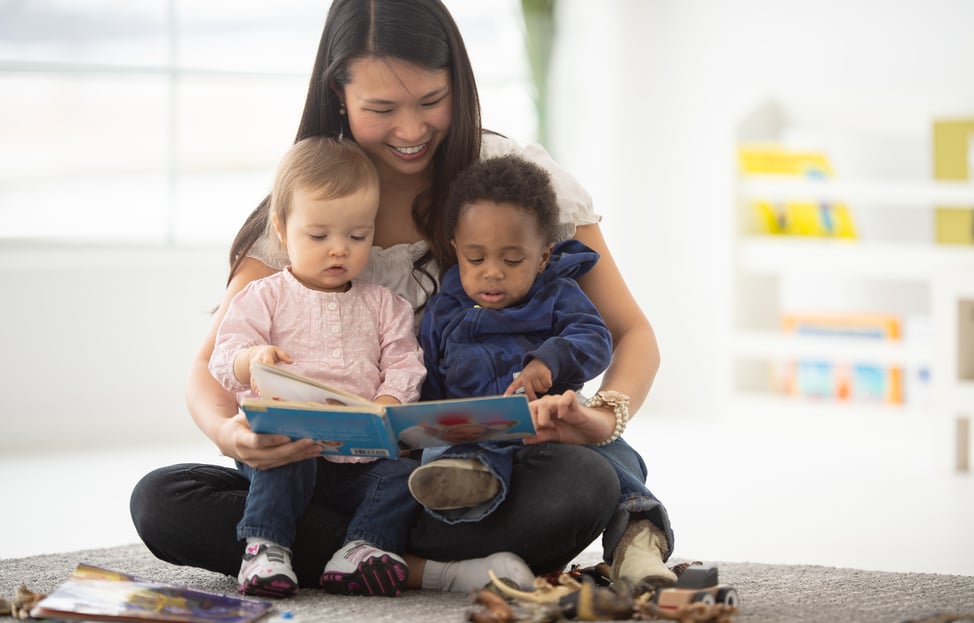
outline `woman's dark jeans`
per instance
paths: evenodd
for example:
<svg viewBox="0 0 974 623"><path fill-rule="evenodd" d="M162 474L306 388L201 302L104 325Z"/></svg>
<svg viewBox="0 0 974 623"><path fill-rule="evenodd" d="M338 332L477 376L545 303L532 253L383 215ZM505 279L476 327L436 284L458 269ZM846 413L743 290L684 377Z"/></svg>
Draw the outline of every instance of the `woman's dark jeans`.
<svg viewBox="0 0 974 623"><path fill-rule="evenodd" d="M543 444L522 448L515 456L511 489L504 503L493 514L476 523L447 525L421 512L410 534L408 552L427 559L445 561L483 557L499 551L510 551L522 556L536 574L562 569L607 528L618 507L620 488L619 478L608 460L588 447L575 445ZM139 535L155 557L174 564L200 567L235 577L240 567L242 547L236 538L236 526L243 514L249 482L233 468L195 464L183 464L160 468L144 476L131 495L130 510ZM342 544L348 517L313 501L299 519L293 550L293 564L301 586L316 586L325 563Z"/></svg>

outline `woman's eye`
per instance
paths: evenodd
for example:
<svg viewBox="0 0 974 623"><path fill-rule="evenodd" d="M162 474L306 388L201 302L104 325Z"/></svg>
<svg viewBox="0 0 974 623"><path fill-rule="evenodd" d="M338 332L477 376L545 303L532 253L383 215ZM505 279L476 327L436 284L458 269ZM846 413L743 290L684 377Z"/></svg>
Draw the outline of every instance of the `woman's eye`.
<svg viewBox="0 0 974 623"><path fill-rule="evenodd" d="M387 114L392 112L392 109L370 109L366 108L365 111L368 112L375 114L382 115Z"/></svg>
<svg viewBox="0 0 974 623"><path fill-rule="evenodd" d="M422 103L423 107L428 108L432 108L438 105L443 102L446 96L445 96L433 101Z"/></svg>

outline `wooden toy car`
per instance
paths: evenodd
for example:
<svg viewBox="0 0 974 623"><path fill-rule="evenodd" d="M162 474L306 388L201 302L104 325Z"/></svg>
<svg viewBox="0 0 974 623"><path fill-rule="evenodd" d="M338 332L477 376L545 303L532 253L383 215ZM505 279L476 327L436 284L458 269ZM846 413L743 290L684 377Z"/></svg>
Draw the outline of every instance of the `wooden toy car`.
<svg viewBox="0 0 974 623"><path fill-rule="evenodd" d="M697 603L709 606L720 604L735 608L739 607L739 598L737 590L730 586L719 583L717 567L689 566L681 573L675 586L657 590L651 600L663 610L677 610L690 604Z"/></svg>

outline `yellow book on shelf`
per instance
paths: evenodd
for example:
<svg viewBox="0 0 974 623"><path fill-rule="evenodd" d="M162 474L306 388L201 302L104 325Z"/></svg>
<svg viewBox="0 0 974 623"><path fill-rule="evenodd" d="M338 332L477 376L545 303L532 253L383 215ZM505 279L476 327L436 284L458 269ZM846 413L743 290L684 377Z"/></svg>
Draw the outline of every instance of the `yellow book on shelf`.
<svg viewBox="0 0 974 623"><path fill-rule="evenodd" d="M974 119L956 119L952 120L935 120L933 126L933 171L935 179L961 181L971 179L971 170L974 166L971 160L974 156ZM935 238L938 243L953 244L974 244L974 209L970 206L938 206L934 211L935 225Z"/></svg>
<svg viewBox="0 0 974 623"><path fill-rule="evenodd" d="M758 228L762 233L783 235L857 238L855 223L850 210L845 203L817 202L797 199L780 202L768 200L756 200L752 202ZM769 175L820 179L832 177L835 173L826 155L820 152L791 150L775 145L743 145L738 148L739 171L745 175Z"/></svg>
<svg viewBox="0 0 974 623"><path fill-rule="evenodd" d="M781 175L800 175L810 177L829 177L833 175L832 167L826 156L820 152L800 151L789 150L776 145L744 145L739 147L738 153L741 172L746 174Z"/></svg>

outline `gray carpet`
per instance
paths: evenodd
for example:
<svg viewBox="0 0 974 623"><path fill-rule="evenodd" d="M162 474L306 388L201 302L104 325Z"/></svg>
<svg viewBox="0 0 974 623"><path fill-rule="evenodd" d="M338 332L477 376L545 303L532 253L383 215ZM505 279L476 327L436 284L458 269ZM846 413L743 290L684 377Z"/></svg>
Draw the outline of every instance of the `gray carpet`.
<svg viewBox="0 0 974 623"><path fill-rule="evenodd" d="M890 573L826 567L713 562L704 560L706 564L719 566L721 582L736 586L740 594L741 610L733 620L740 623L765 622L897 622L930 619L937 613L967 615L966 621L974 621L974 576ZM142 544L74 552L0 561L0 597L11 598L20 582L37 592L48 592L64 581L80 561L149 579L215 592L234 594L235 584L232 578L197 569L172 566L155 559ZM314 590L303 590L297 597L276 602L278 612L290 611L300 623L322 622L343 623L355 621L408 623L433 621L462 622L471 606L468 595L409 591L395 599L333 596ZM579 564L594 564L595 559L581 559ZM958 619L942 618L937 621Z"/></svg>

